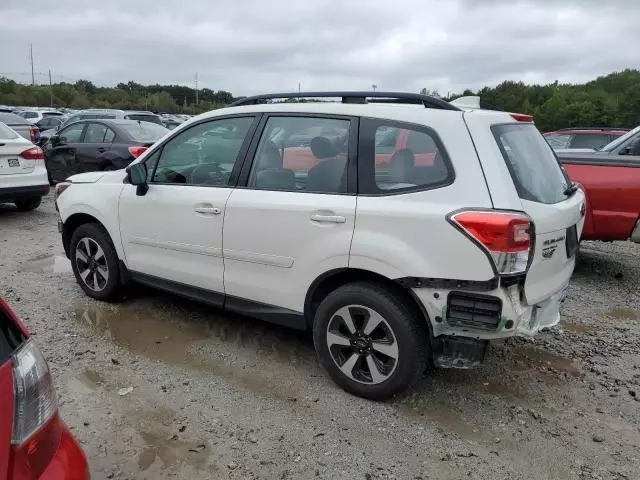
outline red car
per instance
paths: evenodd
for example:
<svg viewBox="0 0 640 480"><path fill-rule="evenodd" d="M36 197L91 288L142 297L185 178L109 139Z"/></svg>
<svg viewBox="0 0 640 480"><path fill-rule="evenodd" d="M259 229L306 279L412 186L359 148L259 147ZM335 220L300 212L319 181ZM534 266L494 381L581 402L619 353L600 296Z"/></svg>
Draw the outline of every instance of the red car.
<svg viewBox="0 0 640 480"><path fill-rule="evenodd" d="M0 297L0 480L86 480L90 478L87 461L84 453L59 416L57 401L50 372L46 361L22 324Z"/></svg>
<svg viewBox="0 0 640 480"><path fill-rule="evenodd" d="M543 133L546 139L554 150L575 149L579 149L598 150L612 141L623 135L629 131L629 129L619 128L602 128L595 127L591 128L569 128Z"/></svg>

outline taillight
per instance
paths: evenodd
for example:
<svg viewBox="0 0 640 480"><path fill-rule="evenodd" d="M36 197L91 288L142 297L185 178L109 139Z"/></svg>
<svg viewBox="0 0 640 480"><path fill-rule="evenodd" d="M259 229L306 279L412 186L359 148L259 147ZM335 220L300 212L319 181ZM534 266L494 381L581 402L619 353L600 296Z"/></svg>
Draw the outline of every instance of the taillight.
<svg viewBox="0 0 640 480"><path fill-rule="evenodd" d="M473 211L469 210L456 213L450 217L450 221L468 235L486 251L490 256L498 273L503 274L512 274L525 272L527 268L533 239L532 233L533 225L529 217L523 214L507 212L491 211Z"/></svg>
<svg viewBox="0 0 640 480"><path fill-rule="evenodd" d="M532 123L533 121L533 116L525 114L513 113L509 115L515 120L519 122Z"/></svg>
<svg viewBox="0 0 640 480"><path fill-rule="evenodd" d="M55 198L57 201L57 198L72 184L68 182L60 182L55 185L55 191L54 189L55 194Z"/></svg>
<svg viewBox="0 0 640 480"><path fill-rule="evenodd" d="M148 149L148 147L140 146L131 146L127 148L129 152L135 160L137 158Z"/></svg>
<svg viewBox="0 0 640 480"><path fill-rule="evenodd" d="M20 157L26 160L44 160L44 154L41 148L37 146L33 146L24 151L19 154Z"/></svg>
<svg viewBox="0 0 640 480"><path fill-rule="evenodd" d="M39 128L34 126L29 128L30 140L34 143L40 140L40 130Z"/></svg>
<svg viewBox="0 0 640 480"><path fill-rule="evenodd" d="M47 467L58 448L62 430L62 424L58 416L58 405L50 372L46 361L33 341L28 339L13 357L14 397L14 412L12 442L13 449L12 464L13 475L9 478L26 479L37 479Z"/></svg>

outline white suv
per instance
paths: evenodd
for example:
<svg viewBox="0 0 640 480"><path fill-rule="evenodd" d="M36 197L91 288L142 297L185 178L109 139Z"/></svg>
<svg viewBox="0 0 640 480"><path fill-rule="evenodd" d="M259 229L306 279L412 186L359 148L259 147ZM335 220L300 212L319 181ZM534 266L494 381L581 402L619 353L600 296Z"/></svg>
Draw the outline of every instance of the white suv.
<svg viewBox="0 0 640 480"><path fill-rule="evenodd" d="M173 130L124 171L77 174L57 187L57 204L64 247L81 288L94 299L115 300L128 281L136 281L240 313L301 329L312 329L317 355L332 379L350 393L373 399L385 399L414 383L431 360L438 366L467 368L482 363L490 339L530 334L559 322L559 308L572 273L584 216L584 194L566 178L551 149L528 116L483 110L463 110L441 100L417 94L334 92L249 97L227 108L200 115ZM270 98L299 97L342 97L342 102L264 102Z"/></svg>

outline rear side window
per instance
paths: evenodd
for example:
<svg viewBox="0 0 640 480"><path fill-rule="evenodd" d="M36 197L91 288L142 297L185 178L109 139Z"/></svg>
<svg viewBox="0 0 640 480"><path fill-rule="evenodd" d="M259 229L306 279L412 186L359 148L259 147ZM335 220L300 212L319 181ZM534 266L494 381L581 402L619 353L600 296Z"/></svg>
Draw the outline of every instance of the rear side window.
<svg viewBox="0 0 640 480"><path fill-rule="evenodd" d="M533 124L505 124L492 126L491 129L506 163L520 198L526 200L548 204L558 203L566 198L564 192L567 182L553 151L544 138Z"/></svg>
<svg viewBox="0 0 640 480"><path fill-rule="evenodd" d="M21 112L20 115L21 116L25 118L38 118L38 116L39 116L37 112L33 112L25 111L26 112Z"/></svg>
<svg viewBox="0 0 640 480"><path fill-rule="evenodd" d="M452 184L454 177L454 172L444 146L434 131L427 127L374 119L362 119L360 131L360 146L358 165L358 193L363 194L388 194L436 188Z"/></svg>

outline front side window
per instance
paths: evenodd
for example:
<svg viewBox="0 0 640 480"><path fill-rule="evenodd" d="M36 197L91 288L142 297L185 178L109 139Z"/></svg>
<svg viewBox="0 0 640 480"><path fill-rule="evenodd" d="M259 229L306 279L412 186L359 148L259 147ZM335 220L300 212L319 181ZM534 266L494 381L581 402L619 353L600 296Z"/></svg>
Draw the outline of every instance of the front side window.
<svg viewBox="0 0 640 480"><path fill-rule="evenodd" d="M84 139L84 143L103 143L107 128L105 125L101 124L93 123L88 124Z"/></svg>
<svg viewBox="0 0 640 480"><path fill-rule="evenodd" d="M251 188L271 190L294 191L313 193L345 193L347 188L346 176L349 142L350 121L342 119L303 117L271 117L267 122L259 142L253 162L248 184Z"/></svg>
<svg viewBox="0 0 640 480"><path fill-rule="evenodd" d="M80 142L85 124L83 123L76 123L68 127L60 132L59 137L62 142L67 143L76 143Z"/></svg>
<svg viewBox="0 0 640 480"><path fill-rule="evenodd" d="M383 120L365 119L362 124L361 131L358 174L359 194L380 194L397 193L405 191L430 189L449 184L453 179L454 173L445 150L435 133L429 128L407 124L389 123Z"/></svg>
<svg viewBox="0 0 640 480"><path fill-rule="evenodd" d="M152 178L154 183L185 184L203 186L227 186L233 169L238 159L240 151L255 117L238 117L210 121L196 125L179 133L164 145Z"/></svg>
<svg viewBox="0 0 640 480"><path fill-rule="evenodd" d="M593 149L598 150L608 143L609 143L609 135L603 134L576 134L573 141L572 148L576 148Z"/></svg>
<svg viewBox="0 0 640 480"><path fill-rule="evenodd" d="M492 126L491 129L505 161L520 198L526 200L548 204L558 203L566 198L565 192L567 181L551 148L533 124L505 124Z"/></svg>

